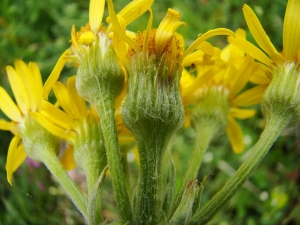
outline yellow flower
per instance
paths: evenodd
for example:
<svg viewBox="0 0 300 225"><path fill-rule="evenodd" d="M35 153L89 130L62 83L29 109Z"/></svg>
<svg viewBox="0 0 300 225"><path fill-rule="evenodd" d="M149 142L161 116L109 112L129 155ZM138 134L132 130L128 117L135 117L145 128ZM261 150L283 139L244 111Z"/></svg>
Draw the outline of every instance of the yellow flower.
<svg viewBox="0 0 300 225"><path fill-rule="evenodd" d="M90 126L90 121L99 124L99 117L92 105L89 110L86 105L86 102L78 93L75 86L76 76L71 76L67 82L67 87L60 82L56 82L53 88L54 92L59 104L63 109L63 111L50 103L44 100L41 109L39 113L32 113L32 116L46 129L53 134L67 141L70 146L65 151L61 160L67 170L72 169L77 166L74 161L73 152L74 151L73 147L76 141L77 141L84 136L83 131L86 127ZM133 140L133 139L129 131L125 128L118 111L116 116L116 120L119 136L120 143L125 143Z"/></svg>
<svg viewBox="0 0 300 225"><path fill-rule="evenodd" d="M110 27L108 31L107 28L102 25L103 16L105 7L105 0L91 0L89 9L89 23L84 27L82 27L80 31L76 33L75 26L72 27L71 36L71 40L72 44L70 48L65 51L59 59L56 65L45 84L43 95L46 100L54 84L57 80L63 68L67 61L71 61L73 65L77 67L81 64L81 57L84 52L88 51L89 47L95 47L97 56L96 57L104 58L107 51L112 44L114 48L121 49L125 46L121 44L117 40L112 43L111 32ZM133 1L123 8L118 15L124 22L122 29L126 30L126 25L130 24L134 20L145 12L152 4L154 0L140 0L138 1ZM122 56L116 55L120 58Z"/></svg>
<svg viewBox="0 0 300 225"><path fill-rule="evenodd" d="M230 42L246 52L247 52L264 64L269 67L270 67L272 71L275 67L279 67L284 66L287 68L291 65L299 66L300 46L300 4L300 0L289 0L287 4L284 21L283 32L283 50L280 54L273 45L270 40L252 9L248 5L244 5L243 10L244 16L251 33L258 44L264 51L263 52L259 49L250 43L246 41L239 38L234 39L230 37L229 40Z"/></svg>
<svg viewBox="0 0 300 225"><path fill-rule="evenodd" d="M0 86L0 108L11 121L10 123L2 119L0 121L0 130L9 130L15 135L12 140L9 147L6 166L8 182L11 184L12 173L20 166L27 156L21 141L24 137L24 131L26 124L30 119L30 112L39 112L42 102L42 92L43 88L41 76L39 69L36 63L30 62L27 66L22 60L17 60L15 63L15 70L12 66L7 66L6 69L10 85L16 101L17 105L16 105L4 89Z"/></svg>
<svg viewBox="0 0 300 225"><path fill-rule="evenodd" d="M121 29L122 21L120 21L118 16L114 13L113 4L111 0L109 0L108 5L110 14L110 18L112 25L119 37L131 47L127 53L127 57L129 58L134 55L143 54L143 57L146 61L146 58L152 55L155 55L158 61L162 58L163 54L169 62L169 69L170 73L172 73L174 66L178 64L180 65L185 58L196 49L198 49L205 40L211 37L219 35L234 35L232 31L224 28L221 28L209 31L197 38L188 49L184 52L184 41L183 37L175 32L178 27L182 25L186 25L185 23L180 21L181 14L173 9L169 9L164 19L162 20L157 29L151 29L153 17L152 11L149 7L150 17L146 31L138 33L132 38L126 34L124 29ZM129 61L127 58L127 62Z"/></svg>
<svg viewBox="0 0 300 225"><path fill-rule="evenodd" d="M249 106L260 103L263 93L267 86L268 85L263 84L242 92L250 78L255 74L260 74L261 69L251 56L245 56L244 52L232 45L227 45L222 51L214 50L221 56L219 57L214 53L215 60L215 64L211 65L200 64L197 68L198 73L196 77L185 71L181 81L181 85L185 106L188 116L190 115L195 100L205 98L206 93L212 88L224 95L228 101L229 105L228 120L227 129L226 129L229 140L235 153L243 152L244 146L242 131L235 119L244 119L252 117L255 113L256 110L240 108L245 106ZM245 31L240 29L236 31L236 38L245 39ZM197 56L194 60L191 56L188 64L198 61Z"/></svg>

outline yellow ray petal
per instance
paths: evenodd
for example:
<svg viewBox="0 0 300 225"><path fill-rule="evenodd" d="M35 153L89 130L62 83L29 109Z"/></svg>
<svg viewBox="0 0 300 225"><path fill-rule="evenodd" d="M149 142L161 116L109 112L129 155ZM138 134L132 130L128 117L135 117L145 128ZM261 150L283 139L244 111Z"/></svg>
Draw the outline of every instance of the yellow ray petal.
<svg viewBox="0 0 300 225"><path fill-rule="evenodd" d="M53 90L57 99L59 102L59 103L66 113L72 117L77 119L75 112L74 112L70 102L71 102L69 98L68 90L66 86L60 82L56 82L53 87Z"/></svg>
<svg viewBox="0 0 300 225"><path fill-rule="evenodd" d="M118 16L122 16L125 21L126 21L126 26L135 20L147 11L148 11L149 7L151 7L154 1L155 0L137 0L139 1L133 0L135 1L132 1L121 10L118 14Z"/></svg>
<svg viewBox="0 0 300 225"><path fill-rule="evenodd" d="M77 125L76 121L72 119L69 115L56 107L50 103L46 101L44 101L42 107L41 113L43 117L51 122L64 129L67 130L71 128L75 128Z"/></svg>
<svg viewBox="0 0 300 225"><path fill-rule="evenodd" d="M282 64L283 63L283 59L282 55L278 53L276 49L271 42L268 37L264 30L255 14L249 6L245 4L243 7L243 11L246 22L251 33L258 44L270 57L272 60L278 64Z"/></svg>
<svg viewBox="0 0 300 225"><path fill-rule="evenodd" d="M13 67L9 66L7 66L6 69L10 85L14 95L19 108L23 114L23 115L27 115L28 111L30 108L30 102L26 93L26 90L19 74L15 71Z"/></svg>
<svg viewBox="0 0 300 225"><path fill-rule="evenodd" d="M58 79L63 68L66 63L66 59L65 58L69 50L66 50L60 57L53 70L49 76L47 80L44 85L43 89L43 93L44 99L48 100L48 96L53 86Z"/></svg>
<svg viewBox="0 0 300 225"><path fill-rule="evenodd" d="M24 161L26 159L27 155L24 149L24 145L22 144L18 146L13 158L14 158L13 169L12 167L12 172L15 172L21 165Z"/></svg>
<svg viewBox="0 0 300 225"><path fill-rule="evenodd" d="M74 160L74 150L72 145L69 145L67 149L65 149L65 150L60 160L60 161L62 164L65 170L71 170L76 168L76 162Z"/></svg>
<svg viewBox="0 0 300 225"><path fill-rule="evenodd" d="M8 118L12 120L17 122L21 122L22 121L22 117L21 113L19 109L7 93L1 86L0 89L0 107L1 109Z"/></svg>
<svg viewBox="0 0 300 225"><path fill-rule="evenodd" d="M185 23L179 22L181 17L180 13L174 10L169 8L167 14L161 22L156 32L155 39L155 48L156 54L157 56L161 56L166 46L166 44L173 36L178 26L183 24Z"/></svg>
<svg viewBox="0 0 300 225"><path fill-rule="evenodd" d="M283 30L283 45L284 53L286 57L287 60L292 62L293 61L297 60L298 53L300 49L300 1L298 0L289 0L287 4L287 6L285 14Z"/></svg>
<svg viewBox="0 0 300 225"><path fill-rule="evenodd" d="M118 33L119 36L133 48L134 48L137 53L140 49L140 48L137 43L132 40L131 38L127 37L126 33L124 33L124 32L120 25L116 14L114 10L114 6L112 0L108 0L108 9L110 17L111 23L113 26L114 31Z"/></svg>
<svg viewBox="0 0 300 225"><path fill-rule="evenodd" d="M34 112L33 112L29 114L34 118L47 130L54 135L55 135L65 140L69 140L73 141L76 135L76 134L74 131L70 130L66 130L55 124L54 124L48 120L42 115L38 113Z"/></svg>
<svg viewBox="0 0 300 225"><path fill-rule="evenodd" d="M231 31L231 30L224 28L217 28L219 29L215 29L207 31L207 32L196 39L190 46L182 55L180 58L181 60L179 61L182 61L185 57L196 49L201 43L210 38L216 36L222 35L226 35L235 36L234 32Z"/></svg>
<svg viewBox="0 0 300 225"><path fill-rule="evenodd" d="M6 120L0 119L0 130L3 130L12 131L12 132L18 129L17 127L18 127L15 123L4 121Z"/></svg>
<svg viewBox="0 0 300 225"><path fill-rule="evenodd" d="M260 70L255 70L251 76L249 80L250 81L253 83L258 84L268 84L270 83L270 79L266 74L264 71Z"/></svg>
<svg viewBox="0 0 300 225"><path fill-rule="evenodd" d="M86 101L80 96L79 95L75 86L76 76L73 76L68 79L67 84L68 95L70 102L71 108L72 106L73 111L76 115L77 118L83 119L86 117L87 113Z"/></svg>
<svg viewBox="0 0 300 225"><path fill-rule="evenodd" d="M29 70L31 71L33 78L33 84L35 88L35 97L34 95L35 101L35 106L37 110L39 109L42 103L43 97L43 88L42 77L39 68L37 64L33 62L30 62L28 66Z"/></svg>
<svg viewBox="0 0 300 225"><path fill-rule="evenodd" d="M231 117L239 119L246 119L254 116L256 112L256 110L250 109L242 109L234 107L231 107L229 113Z"/></svg>
<svg viewBox="0 0 300 225"><path fill-rule="evenodd" d="M230 91L230 95L233 96L240 92L245 86L247 83L251 75L254 68L254 60L251 56L247 55L244 62L241 67L237 70L237 74L235 74L235 78Z"/></svg>
<svg viewBox="0 0 300 225"><path fill-rule="evenodd" d="M23 148L18 146L20 140L20 136L16 135L18 136L14 136L10 143L8 152L7 156L7 160L5 168L6 168L7 174L7 179L10 184L11 186L12 184L12 174L22 163L25 159L26 157L26 153L25 153Z"/></svg>
<svg viewBox="0 0 300 225"><path fill-rule="evenodd" d="M91 28L91 30L95 33L97 33L99 31L101 24L103 16L105 5L105 0L90 0L89 13L89 21Z"/></svg>
<svg viewBox="0 0 300 225"><path fill-rule="evenodd" d="M258 60L268 66L270 66L272 61L258 48L246 40L238 37L234 38L232 37L228 37L228 42L239 48L250 55L254 58Z"/></svg>
<svg viewBox="0 0 300 225"><path fill-rule="evenodd" d="M241 129L237 122L230 116L228 118L228 123L226 131L227 131L227 135L231 144L232 148L235 153L239 153L243 152L244 148L243 134Z"/></svg>
<svg viewBox="0 0 300 225"><path fill-rule="evenodd" d="M37 102L36 98L37 94L36 92L36 88L33 75L32 73L27 66L22 60L18 60L15 62L15 66L17 74L19 74L19 75L26 90L27 91L21 94L26 95L27 95L30 103L30 107L31 111L36 111L36 102Z"/></svg>
<svg viewBox="0 0 300 225"><path fill-rule="evenodd" d="M267 85L259 85L244 92L238 96L234 99L230 101L230 105L233 106L239 107L248 106L260 103L265 90L269 86Z"/></svg>

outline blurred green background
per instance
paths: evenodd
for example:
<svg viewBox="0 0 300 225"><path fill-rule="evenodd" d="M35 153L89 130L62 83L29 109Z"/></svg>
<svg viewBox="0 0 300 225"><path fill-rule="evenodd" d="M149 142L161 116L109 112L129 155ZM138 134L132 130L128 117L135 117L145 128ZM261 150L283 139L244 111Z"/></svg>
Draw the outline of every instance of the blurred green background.
<svg viewBox="0 0 300 225"><path fill-rule="evenodd" d="M13 65L15 59L21 59L26 62L33 61L38 62L43 75L43 82L47 78L59 57L69 46L71 25L75 23L77 30L88 21L88 0L56 0L46 1L26 0L0 0L0 66L1 74L0 85L9 90L5 69L5 65ZM296 125L285 130L244 188L219 212L209 224L227 225L236 224L290 224L300 224L300 163L300 127ZM8 146L12 137L11 133L0 131L0 225L26 225L59 224L78 225L84 223L76 209L64 195L44 166L28 161L15 173L13 186L8 185L6 178L5 164ZM256 13L270 38L279 51L282 49L282 29L286 0L264 0L260 1L224 0L187 0L183 1L167 0L162 0L154 3L153 7L154 17L154 24L156 28L165 15L167 8L172 8L181 12L183 21L187 23L188 27L179 27L178 32L183 34L188 45L200 34L214 28L225 27L234 30L238 28L243 28L247 30L247 39L253 40L247 29L242 13L242 7L244 3L249 4ZM237 155L233 154L225 136L214 142L205 157L199 173L200 181L207 174L208 178L203 197L204 205L238 167L257 140L264 126L264 119L259 111L256 117L239 123L243 126L246 150L243 154ZM179 178L186 167L193 144L194 131L190 130L180 131L180 137L175 140L173 152ZM149 16L145 15L128 28L135 30L144 30ZM226 43L226 38L219 37L209 40L218 47L223 47ZM115 7L117 12L130 1L115 0ZM66 76L76 74L71 67L67 66L63 73ZM112 206L107 199L107 209ZM106 191L111 197L111 188ZM106 215L111 216L108 209Z"/></svg>

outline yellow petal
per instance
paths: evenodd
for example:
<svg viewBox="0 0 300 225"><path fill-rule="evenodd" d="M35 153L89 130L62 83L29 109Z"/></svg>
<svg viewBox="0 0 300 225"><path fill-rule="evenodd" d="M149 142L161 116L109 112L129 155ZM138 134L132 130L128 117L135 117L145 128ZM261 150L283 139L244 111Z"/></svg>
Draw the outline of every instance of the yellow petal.
<svg viewBox="0 0 300 225"><path fill-rule="evenodd" d="M95 40L95 36L93 32L89 31L82 33L79 38L78 43L79 43L83 45L91 45Z"/></svg>
<svg viewBox="0 0 300 225"><path fill-rule="evenodd" d="M105 5L105 0L90 0L89 13L89 21L91 28L91 30L95 33L97 33L99 31L101 24L103 16Z"/></svg>
<svg viewBox="0 0 300 225"><path fill-rule="evenodd" d="M41 113L43 117L51 122L64 129L67 130L71 128L75 128L77 125L76 121L72 119L69 115L61 110L50 103L46 101L44 101L42 107Z"/></svg>
<svg viewBox="0 0 300 225"><path fill-rule="evenodd" d="M270 57L272 60L278 64L282 64L283 63L283 59L282 55L278 53L276 49L270 41L269 38L265 32L258 19L255 14L249 6L245 4L243 7L243 11L246 22L251 33L258 44Z"/></svg>
<svg viewBox="0 0 300 225"><path fill-rule="evenodd" d="M220 28L216 29L210 30L196 39L190 46L182 55L180 58L181 60L179 61L182 61L185 57L196 49L197 49L200 44L206 40L212 37L222 35L229 35L234 36L235 34L231 30L224 28Z"/></svg>
<svg viewBox="0 0 300 225"><path fill-rule="evenodd" d="M68 50L66 50L61 56L58 60L58 61L55 66L53 70L49 76L43 88L43 93L44 99L48 100L48 96L53 86L58 79L63 68L66 63L65 55L70 51Z"/></svg>
<svg viewBox="0 0 300 225"><path fill-rule="evenodd" d="M180 13L172 9L168 9L167 15L165 17L161 22L156 32L155 39L155 48L156 54L157 56L161 56L165 48L167 43L173 36L178 26L184 24L184 23L179 22L181 17Z"/></svg>
<svg viewBox="0 0 300 225"><path fill-rule="evenodd" d="M285 14L283 30L283 45L284 53L286 57L287 60L292 62L293 61L297 60L298 53L300 49L300 1L298 0L289 0L287 4L287 6Z"/></svg>
<svg viewBox="0 0 300 225"><path fill-rule="evenodd" d="M19 108L23 114L23 115L27 115L28 111L30 108L30 101L29 101L26 89L19 74L15 71L13 67L9 66L7 66L6 69L10 85L14 95Z"/></svg>
<svg viewBox="0 0 300 225"><path fill-rule="evenodd" d="M265 71L259 70L255 70L251 76L249 80L250 81L253 83L258 84L269 84L270 82L270 78L267 76Z"/></svg>
<svg viewBox="0 0 300 225"><path fill-rule="evenodd" d="M226 131L227 131L227 135L231 144L232 148L235 153L239 153L243 152L244 148L243 134L241 129L237 122L230 116L228 118L228 123Z"/></svg>
<svg viewBox="0 0 300 225"><path fill-rule="evenodd" d="M245 86L247 83L251 75L254 68L254 60L251 56L247 55L244 62L241 67L237 70L237 73L235 74L235 78L230 91L230 95L233 96L240 92Z"/></svg>
<svg viewBox="0 0 300 225"><path fill-rule="evenodd" d="M35 91L34 93L35 95L34 97L35 101L35 108L38 110L40 107L42 103L43 97L43 88L42 77L39 68L37 64L33 62L30 62L28 66L28 67L32 74L33 80L33 84L35 88L34 87Z"/></svg>
<svg viewBox="0 0 300 225"><path fill-rule="evenodd" d="M236 37L237 38L229 37L228 38L228 42L239 48L250 55L254 58L258 60L268 66L270 66L272 62L261 50L246 40L242 38Z"/></svg>
<svg viewBox="0 0 300 225"><path fill-rule="evenodd" d="M127 37L126 33L124 31L121 27L118 20L117 16L114 10L114 6L112 0L108 0L108 9L110 17L111 23L113 26L114 31L118 33L119 36L133 48L134 48L137 53L140 49L140 48L137 43L132 40L131 38Z"/></svg>
<svg viewBox="0 0 300 225"><path fill-rule="evenodd" d="M34 112L33 112L29 114L34 118L47 130L54 135L55 135L65 140L69 140L73 141L75 137L76 133L75 132L70 130L66 130L55 124L54 124L48 120L42 115L38 113Z"/></svg>
<svg viewBox="0 0 300 225"><path fill-rule="evenodd" d="M15 135L10 143L8 152L7 157L6 167L7 175L7 179L10 184L11 186L12 184L12 173L15 172L25 159L27 155L26 154L22 145L18 146L20 140L20 136L17 135L16 137Z"/></svg>
<svg viewBox="0 0 300 225"><path fill-rule="evenodd" d="M234 99L230 101L230 105L233 106L239 107L248 106L260 103L265 90L269 86L267 85L259 85L244 92L238 96Z"/></svg>
<svg viewBox="0 0 300 225"><path fill-rule="evenodd" d="M254 116L256 112L256 110L250 109L242 109L234 107L231 107L229 113L231 117L239 119L245 119L250 118Z"/></svg>
<svg viewBox="0 0 300 225"><path fill-rule="evenodd" d="M7 93L1 86L0 89L0 107L1 109L8 118L12 120L17 122L21 122L22 121L22 117L21 113L19 109Z"/></svg>
<svg viewBox="0 0 300 225"><path fill-rule="evenodd" d="M32 73L27 66L22 60L18 60L15 62L15 66L17 73L21 77L22 83L23 83L26 90L27 91L21 94L26 95L27 95L30 102L30 107L31 111L36 111L37 100L36 99L37 94L36 91L36 86L34 80L36 78L34 78Z"/></svg>
<svg viewBox="0 0 300 225"><path fill-rule="evenodd" d="M4 121L6 120L0 119L0 130L3 130L12 131L12 132L18 129L18 127L15 123Z"/></svg>
<svg viewBox="0 0 300 225"><path fill-rule="evenodd" d="M71 170L75 168L76 168L76 162L74 160L74 150L72 145L69 145L67 149L65 149L65 150L60 160L60 161L62 164L65 170Z"/></svg>
<svg viewBox="0 0 300 225"><path fill-rule="evenodd" d="M68 95L70 102L71 108L72 106L73 111L77 118L83 119L86 117L87 113L86 101L80 96L79 95L75 86L76 78L76 76L73 76L68 79L67 84Z"/></svg>
<svg viewBox="0 0 300 225"><path fill-rule="evenodd" d="M126 26L135 20L147 11L148 11L149 7L151 7L154 1L155 0L137 0L139 1L133 0L135 1L132 1L121 10L118 14L118 16L121 16L126 22Z"/></svg>
<svg viewBox="0 0 300 225"><path fill-rule="evenodd" d="M78 118L73 110L72 105L71 107L71 102L69 98L68 90L66 86L60 82L56 82L53 87L53 90L57 99L59 102L59 103L66 113L73 118Z"/></svg>

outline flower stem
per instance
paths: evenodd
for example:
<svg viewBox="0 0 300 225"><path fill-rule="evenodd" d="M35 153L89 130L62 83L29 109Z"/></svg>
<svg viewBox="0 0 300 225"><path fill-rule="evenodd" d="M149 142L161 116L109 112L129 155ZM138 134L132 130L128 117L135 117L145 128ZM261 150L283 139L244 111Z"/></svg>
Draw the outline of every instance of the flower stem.
<svg viewBox="0 0 300 225"><path fill-rule="evenodd" d="M53 152L48 151L44 151L43 160L44 163L49 170L56 178L74 204L80 212L81 212L85 219L87 219L87 206L85 198L68 175L57 157Z"/></svg>
<svg viewBox="0 0 300 225"><path fill-rule="evenodd" d="M94 105L101 119L101 127L103 134L104 143L106 151L107 157L108 166L111 174L114 193L118 209L119 209L121 217L126 221L132 221L133 218L131 208L130 200L124 172L122 166L121 156L117 133L116 124L114 116L114 110L113 99L107 92L106 97L102 91L102 96L98 105Z"/></svg>
<svg viewBox="0 0 300 225"><path fill-rule="evenodd" d="M218 130L218 128L216 131L216 126L211 125L213 124L206 123L204 124L200 124L197 128L197 135L194 149L193 150L189 160L188 167L185 173L179 190L173 203L170 217L175 211L180 202L183 195L190 181L196 179L198 171L201 165L202 160L205 153L208 148L209 144Z"/></svg>
<svg viewBox="0 0 300 225"><path fill-rule="evenodd" d="M274 116L268 120L265 128L259 140L244 163L242 164L233 177L231 177L223 187L197 214L193 216L188 225L195 224L206 224L216 213L236 192L244 183L251 174L256 167L266 155L273 144L281 132L290 121L290 117Z"/></svg>
<svg viewBox="0 0 300 225"><path fill-rule="evenodd" d="M158 224L160 215L160 211L162 204L161 194L162 192L161 188L162 176L161 171L163 154L164 154L167 144L168 140L163 137L159 137L156 132L152 132L152 134L138 143L138 145L140 156L140 172L138 185L136 198L137 202L136 206L137 212L137 217L140 224L148 224L146 225L154 224L152 225Z"/></svg>

